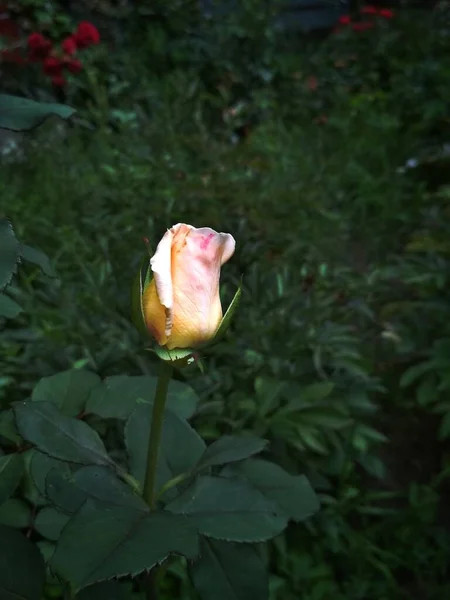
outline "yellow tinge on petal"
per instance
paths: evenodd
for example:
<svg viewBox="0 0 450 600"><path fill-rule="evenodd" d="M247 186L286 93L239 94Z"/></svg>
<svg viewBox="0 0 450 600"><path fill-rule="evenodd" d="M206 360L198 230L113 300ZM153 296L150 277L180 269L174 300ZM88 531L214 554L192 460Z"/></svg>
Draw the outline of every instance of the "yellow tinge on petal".
<svg viewBox="0 0 450 600"><path fill-rule="evenodd" d="M155 280L153 279L147 287L143 295L142 302L145 319L146 324L151 334L155 339L159 345L166 345L167 341L167 336L165 332L166 324L166 310L160 301L157 293Z"/></svg>

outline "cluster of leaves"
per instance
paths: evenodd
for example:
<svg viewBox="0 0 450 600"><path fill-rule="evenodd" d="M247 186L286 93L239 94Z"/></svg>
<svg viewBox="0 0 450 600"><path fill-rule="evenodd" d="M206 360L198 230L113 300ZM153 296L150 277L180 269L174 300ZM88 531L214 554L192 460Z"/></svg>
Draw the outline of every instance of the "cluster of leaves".
<svg viewBox="0 0 450 600"><path fill-rule="evenodd" d="M99 594L120 594L124 598L133 598L134 583L96 585L114 578L138 577L176 554L188 560L190 577L202 598L244 596L249 590L258 598L267 598L268 588L265 567L256 550L249 546L273 538L284 530L289 520L302 521L317 511L318 501L305 476L292 476L274 463L250 458L266 449L267 441L254 436L225 436L207 446L187 421L196 409L197 398L190 386L173 381L169 388L156 476L158 505L152 512L139 493L144 484L151 423L152 406L157 380L150 376L117 376L102 380L93 372L80 369L62 372L39 381L27 402L7 402L0 413L0 521L2 551L0 566L0 591L2 595L15 595L31 600L39 600L44 592L52 597L69 592L72 597L97 598ZM20 247L9 222L4 218L0 232L2 253L1 278L3 289L10 284L20 258L26 255L45 268L48 261L42 253ZM20 308L3 291L4 314Z"/></svg>
<svg viewBox="0 0 450 600"><path fill-rule="evenodd" d="M186 420L195 409L196 397L188 386L174 383L169 391L169 408L166 412L157 475L160 500L157 511L151 512L138 493L144 477L152 398L157 380L148 376L137 377L117 376L103 382L91 371L73 370L40 380L29 399L1 412L0 431L6 454L0 458L1 482L0 519L3 525L26 532L35 539L44 561L24 537L11 529L1 532L8 550L3 552L0 586L28 598L39 598L45 579L49 585L69 585L77 592L86 586L116 577L134 576L161 563L171 554L184 555L190 562L194 585L198 580L202 597L211 597L212 591L227 599L227 588L221 589L211 566L223 570L221 586L226 586L228 569L238 588L251 588L254 581L261 581L257 597L265 598L264 567L252 548L244 546L236 552L249 568L243 573L233 573L234 549L228 547L229 542L254 543L269 539L284 530L288 519L303 520L317 510L317 500L304 477L290 475L272 463L248 458L264 449L265 441L254 437L224 437L207 447ZM122 444L115 440L113 461L95 428L102 430L100 419L114 419L123 436ZM30 571L25 584L16 557L16 548L27 545L37 567ZM122 465L128 456L132 478ZM49 573L44 578L44 562L48 565ZM19 496L11 497L19 487Z"/></svg>

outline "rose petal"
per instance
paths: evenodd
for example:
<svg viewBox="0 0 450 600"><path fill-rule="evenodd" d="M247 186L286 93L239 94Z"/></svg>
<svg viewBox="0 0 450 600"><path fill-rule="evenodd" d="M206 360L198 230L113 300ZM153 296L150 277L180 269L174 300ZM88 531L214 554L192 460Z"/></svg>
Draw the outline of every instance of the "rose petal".
<svg viewBox="0 0 450 600"><path fill-rule="evenodd" d="M153 272L158 298L160 303L165 309L165 335L169 336L172 324L173 291L172 286L171 263L172 243L174 234L173 227L167 231L159 243L155 253L150 261L151 268Z"/></svg>
<svg viewBox="0 0 450 600"><path fill-rule="evenodd" d="M175 236L172 251L173 320L172 327L167 344L169 349L180 347L194 347L200 343L209 339L213 336L219 325L222 317L222 310L219 291L220 268L234 253L235 243L234 238L228 234L218 233L209 228L195 228L181 225L178 235Z"/></svg>
<svg viewBox="0 0 450 600"><path fill-rule="evenodd" d="M166 345L167 341L167 336L165 332L166 326L166 309L160 302L156 288L155 280L153 279L147 287L144 292L142 300L144 313L144 318L148 329L159 345Z"/></svg>

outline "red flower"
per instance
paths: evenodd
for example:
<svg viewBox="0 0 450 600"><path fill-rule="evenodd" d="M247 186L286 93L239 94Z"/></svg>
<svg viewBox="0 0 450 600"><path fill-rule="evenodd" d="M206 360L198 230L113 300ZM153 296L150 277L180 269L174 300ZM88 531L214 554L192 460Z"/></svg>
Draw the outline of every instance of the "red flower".
<svg viewBox="0 0 450 600"><path fill-rule="evenodd" d="M364 14L370 15L374 15L378 14L378 10L376 7L369 5L362 7L361 13Z"/></svg>
<svg viewBox="0 0 450 600"><path fill-rule="evenodd" d="M374 24L371 22L366 22L358 22L353 24L352 27L353 31L358 32L360 32L365 31L374 27Z"/></svg>
<svg viewBox="0 0 450 600"><path fill-rule="evenodd" d="M72 36L68 36L62 41L61 46L62 49L66 54L71 55L75 54L75 53L77 49L77 44L76 39Z"/></svg>
<svg viewBox="0 0 450 600"><path fill-rule="evenodd" d="M48 56L43 62L43 69L45 74L52 76L61 76L63 68L64 62L59 59L53 56Z"/></svg>
<svg viewBox="0 0 450 600"><path fill-rule="evenodd" d="M54 87L56 87L60 88L65 87L66 83L66 81L63 76L59 74L60 75L55 75L51 78L51 82Z"/></svg>
<svg viewBox="0 0 450 600"><path fill-rule="evenodd" d="M340 17L338 22L342 25L347 25L351 23L351 16L349 15L345 15Z"/></svg>
<svg viewBox="0 0 450 600"><path fill-rule="evenodd" d="M79 48L85 48L93 44L98 44L100 40L100 35L97 29L94 25L86 21L84 21L79 24L74 36L76 43Z"/></svg>
<svg viewBox="0 0 450 600"><path fill-rule="evenodd" d="M79 73L82 70L83 66L80 60L76 59L72 59L68 61L67 60L66 65L67 69L72 73L75 74Z"/></svg>
<svg viewBox="0 0 450 600"><path fill-rule="evenodd" d="M381 9L378 14L382 17L386 19L392 19L394 16L394 12L390 9Z"/></svg>
<svg viewBox="0 0 450 600"><path fill-rule="evenodd" d="M37 60L45 58L51 50L52 44L50 40L41 34L36 32L29 35L27 42L28 49L29 49L31 54L30 58Z"/></svg>

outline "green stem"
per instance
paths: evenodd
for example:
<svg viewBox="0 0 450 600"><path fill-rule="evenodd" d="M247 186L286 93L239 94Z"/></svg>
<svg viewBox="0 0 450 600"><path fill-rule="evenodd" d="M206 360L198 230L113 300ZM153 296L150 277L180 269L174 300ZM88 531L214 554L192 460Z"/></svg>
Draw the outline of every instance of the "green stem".
<svg viewBox="0 0 450 600"><path fill-rule="evenodd" d="M155 501L156 501L161 497L163 496L165 492L187 479L191 474L192 473L187 472L186 473L182 473L179 475L170 480L165 484L162 486L158 492L155 497Z"/></svg>
<svg viewBox="0 0 450 600"><path fill-rule="evenodd" d="M153 509L155 502L155 486L157 462L163 424L164 414L168 388L173 368L169 361L161 361L160 372L154 400L149 443L148 447L146 471L143 496L150 508Z"/></svg>
<svg viewBox="0 0 450 600"><path fill-rule="evenodd" d="M142 495L142 490L138 481L132 476L124 470L123 470L116 465L117 473L117 474L124 482L130 486L133 491L134 492L139 495Z"/></svg>

